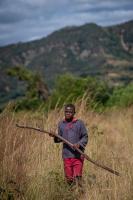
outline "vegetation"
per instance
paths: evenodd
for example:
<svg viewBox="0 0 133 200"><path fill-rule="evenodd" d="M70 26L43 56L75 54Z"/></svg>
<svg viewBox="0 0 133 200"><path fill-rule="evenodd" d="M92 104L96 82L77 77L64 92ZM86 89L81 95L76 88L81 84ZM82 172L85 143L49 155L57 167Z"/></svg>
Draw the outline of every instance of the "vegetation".
<svg viewBox="0 0 133 200"><path fill-rule="evenodd" d="M20 98L14 102L13 109L17 110L21 110L25 109L32 110L38 109L39 107L44 110L52 109L56 107L62 107L66 103L71 102L75 102L78 98L79 100L84 97L87 101L87 106L96 111L102 111L112 107L127 107L133 105L133 84L131 83L126 86L120 87L110 87L104 82L88 76L84 78L82 77L74 76L71 74L65 74L57 78L54 85L54 89L51 92L51 94L49 94L46 84L42 81L42 77L40 75L36 74L25 68L21 67L15 67L8 71L8 74L12 76L16 76L19 80L23 81L27 85L25 93L23 98Z"/></svg>
<svg viewBox="0 0 133 200"><path fill-rule="evenodd" d="M55 86L55 88L50 98L52 107L55 107L58 101L58 105L61 106L65 103L70 102L75 102L75 100L83 98L83 96L88 99L87 101L89 106L93 107L91 108L98 107L96 108L104 106L107 101L108 100L110 95L109 92L111 90L104 82L96 80L97 79L89 77L83 78L74 76L71 74L64 74L66 75L59 76L56 81Z"/></svg>
<svg viewBox="0 0 133 200"><path fill-rule="evenodd" d="M133 199L133 193L131 188L133 181L132 161L133 139L131 132L133 128L132 126L133 98L133 83L124 87L110 88L102 81L89 77L84 78L75 76L71 74L65 74L57 78L54 89L49 97L45 98L48 93L47 89L41 77L24 68L17 67L7 72L12 76L15 76L26 84L26 89L23 97L8 105L0 116L0 199L23 200L63 200L89 200L93 199L97 200L116 199ZM30 130L19 129L15 127L16 122L35 127L39 127L56 132L58 123L64 116L62 106L67 102L73 102L76 106L76 115L84 121L89 131L89 135L90 141L86 149L86 153L95 160L97 160L103 164L120 172L122 176L117 177L104 170L95 167L86 161L85 163L83 181L83 191L82 195L76 188L70 188L66 183L63 172L63 165L61 157L61 144L55 145L50 137L46 135L38 134ZM112 106L117 108L112 111ZM16 110L22 111L15 114ZM105 111L100 113L94 111Z"/></svg>
<svg viewBox="0 0 133 200"><path fill-rule="evenodd" d="M125 86L121 87L109 87L105 82L89 77L83 78L74 76L70 74L64 74L66 75L59 76L55 84L55 88L51 95L50 99L49 97L51 108L53 108L58 104L59 108L60 107L65 103L71 102L75 102L78 99L82 99L83 97L88 100L87 101L87 106L96 111L104 111L107 109L114 107L118 108L121 107L128 107L132 105L133 105L133 83L131 83Z"/></svg>
<svg viewBox="0 0 133 200"><path fill-rule="evenodd" d="M94 24L87 24L81 27L70 27L57 31L46 38L33 42L22 44L18 44L0 48L0 61L1 65L0 90L2 91L0 95L0 105L7 102L11 99L13 100L1 111L0 118L0 200L86 200L105 200L109 199L114 200L133 200L133 192L132 188L133 182L132 154L133 150L133 138L132 134L133 126L132 120L133 106L133 86L131 73L132 71L132 26L133 21L121 25L103 28ZM58 122L64 117L63 104L73 102L76 106L76 115L84 121L89 132L89 143L86 149L86 153L93 159L120 172L122 177L117 177L101 169L95 167L86 161L85 163L83 181L83 193L81 194L76 190L69 187L64 179L62 159L61 158L61 144L55 145L51 137L28 130L19 129L14 125L18 122L24 125L29 125L35 127L39 127L56 132ZM125 81L126 85L114 87L113 85L108 85L102 80L106 79L115 83L120 83L120 80ZM49 85L51 90L51 95L44 81L43 76L46 70L45 76ZM21 63L25 63L27 67L20 67ZM38 69L39 65L41 74L35 73ZM11 67L14 63L19 66ZM53 77L57 77L54 83ZM74 74L66 73L68 71ZM79 76L73 75L78 74Z"/></svg>
<svg viewBox="0 0 133 200"><path fill-rule="evenodd" d="M41 75L32 72L24 67L16 67L12 68L7 71L8 75L17 77L19 80L23 81L26 85L26 90L23 98L21 98L15 102L17 103L13 104L15 105L15 110L30 109L35 109L39 107L42 102L44 102L47 100L49 93L47 87L42 78Z"/></svg>
<svg viewBox="0 0 133 200"><path fill-rule="evenodd" d="M93 112L87 108L85 99L82 99L82 101L75 103L76 107L76 116L84 121L89 131L89 142L86 148L86 153L94 160L96 160L101 163L120 172L121 176L120 178L110 173L95 166L87 161L85 163L83 177L83 194L78 194L74 188L71 192L71 189L66 183L64 179L62 158L61 157L61 144L54 144L52 138L47 135L38 133L31 130L20 129L15 126L16 122L25 125L30 125L34 127L40 127L49 130L56 131L58 121L62 119L64 115L63 113L63 109L57 109L51 110L46 116L44 113L32 112L25 112L14 114L7 108L0 116L0 199L25 200L63 200L83 200L87 199L104 200L109 199L113 200L118 199L118 200L125 199L131 200L133 197L133 192L132 188L133 180L132 155L133 149L133 139L132 134L133 127L132 118L133 108L116 110L100 114Z"/></svg>
<svg viewBox="0 0 133 200"><path fill-rule="evenodd" d="M132 105L133 105L133 83L128 84L127 86L123 87L114 88L112 95L110 97L109 101L107 102L107 106L113 107L111 106L122 107L128 107Z"/></svg>
<svg viewBox="0 0 133 200"><path fill-rule="evenodd" d="M92 23L83 25L78 27L67 27L56 31L47 37L43 38L39 40L33 41L26 43L20 43L0 48L0 91L2 92L2 96L0 93L0 100L4 102L14 98L16 94L20 91L21 87L18 80L16 79L9 78L6 73L6 70L10 69L14 66L20 66L24 65L28 69L35 72L39 72L44 77L47 84L50 89L54 89L53 84L54 81L57 76L68 72L72 73L73 75L86 76L90 76L95 77L102 80L107 80L110 85L118 84L123 85L128 83L133 80L132 74L133 68L133 21L129 21L129 22L118 25L107 27L102 27Z"/></svg>

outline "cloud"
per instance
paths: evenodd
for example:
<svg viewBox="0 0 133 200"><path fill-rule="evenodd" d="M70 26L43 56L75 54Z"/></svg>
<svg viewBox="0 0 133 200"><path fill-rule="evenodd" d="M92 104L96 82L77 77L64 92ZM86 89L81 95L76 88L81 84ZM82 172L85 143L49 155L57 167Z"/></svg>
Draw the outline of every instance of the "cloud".
<svg viewBox="0 0 133 200"><path fill-rule="evenodd" d="M100 4L98 0L11 0L0 0L0 29L1 33L0 38L0 45L4 45L18 42L23 41L27 41L43 37L60 28L67 26L76 25L80 25L86 23L92 22L96 23L100 25L108 25L115 24L133 19L133 4L132 0L123 0L119 1L115 0L100 0Z"/></svg>

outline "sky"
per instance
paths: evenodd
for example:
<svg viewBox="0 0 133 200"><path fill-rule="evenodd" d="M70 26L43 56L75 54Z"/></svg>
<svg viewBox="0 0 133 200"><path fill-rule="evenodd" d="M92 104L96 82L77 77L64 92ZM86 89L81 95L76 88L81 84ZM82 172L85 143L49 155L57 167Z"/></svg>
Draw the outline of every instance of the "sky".
<svg viewBox="0 0 133 200"><path fill-rule="evenodd" d="M78 26L82 25L86 23L95 23L102 26L106 26L113 25L128 21L133 19L133 0L0 0L0 46L4 46L10 44L21 42L25 42L38 39L45 37L50 34L54 31L67 26Z"/></svg>

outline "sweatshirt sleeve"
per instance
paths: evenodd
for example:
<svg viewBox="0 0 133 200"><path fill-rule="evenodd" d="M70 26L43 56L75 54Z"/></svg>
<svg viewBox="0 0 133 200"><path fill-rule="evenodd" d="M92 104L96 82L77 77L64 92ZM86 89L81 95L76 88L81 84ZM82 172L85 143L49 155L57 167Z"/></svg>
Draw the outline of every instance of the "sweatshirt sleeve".
<svg viewBox="0 0 133 200"><path fill-rule="evenodd" d="M62 136L62 132L60 126L60 122L58 125L58 135ZM63 141L61 140L57 137L55 135L54 140L54 142L57 143L59 143Z"/></svg>
<svg viewBox="0 0 133 200"><path fill-rule="evenodd" d="M80 122L80 135L81 133L80 141L78 143L81 147L85 148L88 142L88 135L87 130L83 122L81 120Z"/></svg>

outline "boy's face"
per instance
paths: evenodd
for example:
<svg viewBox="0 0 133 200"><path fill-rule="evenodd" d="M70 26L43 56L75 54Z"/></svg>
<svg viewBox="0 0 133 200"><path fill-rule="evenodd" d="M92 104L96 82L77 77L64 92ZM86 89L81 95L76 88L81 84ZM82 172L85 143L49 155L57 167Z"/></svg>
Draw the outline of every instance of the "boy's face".
<svg viewBox="0 0 133 200"><path fill-rule="evenodd" d="M66 107L65 110L65 119L69 119L73 118L74 114L75 114L74 109L70 107Z"/></svg>

